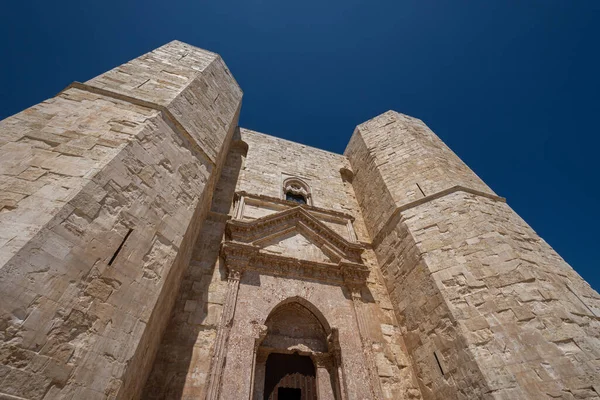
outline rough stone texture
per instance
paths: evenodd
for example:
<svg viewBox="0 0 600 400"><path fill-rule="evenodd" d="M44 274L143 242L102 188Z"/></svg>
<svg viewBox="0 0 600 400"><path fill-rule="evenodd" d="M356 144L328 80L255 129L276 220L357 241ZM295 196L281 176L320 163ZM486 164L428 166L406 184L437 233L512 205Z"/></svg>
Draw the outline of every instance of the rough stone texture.
<svg viewBox="0 0 600 400"><path fill-rule="evenodd" d="M223 278L226 274L225 267L219 257L220 245L224 235L225 226L233 199L234 190L244 157L244 150L234 142L216 188L210 213L203 225L193 255L183 279L152 373L148 379L142 399L200 399L205 397L207 378L209 373L210 359L225 297L227 285Z"/></svg>
<svg viewBox="0 0 600 400"><path fill-rule="evenodd" d="M284 177L295 176L305 179L310 185L313 193L313 206L344 212L353 217L353 228L359 241L371 242L362 218L362 214L355 196L352 184L342 178L341 170L351 168L346 157L262 134L241 128L242 137L249 147L246 163L240 175L239 190L258 195L281 197L281 187ZM374 254L368 251L363 254L364 262L371 267L371 275L362 293L367 309L369 336L376 357L378 370L381 377L384 395L388 399L418 398L420 397L400 332L384 285L379 276L377 264ZM337 231L329 222L323 219L323 223Z"/></svg>
<svg viewBox="0 0 600 400"><path fill-rule="evenodd" d="M221 157L229 135L232 112L239 108L240 89L219 55L176 41L175 41L120 66L87 82L91 86L164 107L171 115L174 123L178 125L207 156L214 163Z"/></svg>
<svg viewBox="0 0 600 400"><path fill-rule="evenodd" d="M486 398L509 399L544 398L597 398L600 373L600 296L518 216L447 149L442 143L421 121L392 112L388 112L358 127L346 151L355 172L354 186L368 225L374 237L373 246L397 316L405 336L408 350L413 360L422 393L425 398ZM413 192L409 194L397 185L399 174L405 182L418 183L428 197L422 200ZM399 173L388 165L399 158L414 166ZM375 209L388 209L385 220ZM437 166L444 166L452 174L444 174ZM385 192L386 196L373 197L376 191ZM459 190L447 190L458 185Z"/></svg>
<svg viewBox="0 0 600 400"><path fill-rule="evenodd" d="M359 178L355 183L359 198L363 203L369 198L369 205L362 208L365 220L371 234L374 239L398 207L457 186L462 186L494 195L495 193L478 177L421 121L395 112L389 111L359 126L351 138L345 153L351 161L354 172Z"/></svg>
<svg viewBox="0 0 600 400"><path fill-rule="evenodd" d="M208 209L225 151L237 125L241 92L216 55L175 41L146 56L189 72L175 84L131 61L127 74L121 77L119 94L106 84L103 91L88 85L76 85L52 99L3 121L0 126L2 207L0 214L0 290L2 294L0 324L0 393L29 399L78 398L137 398L152 362L173 301L199 229ZM156 89L148 94L128 91L137 81L142 71L167 89L164 93ZM180 54L185 51L195 59L188 64L179 63ZM114 81L111 72L89 82ZM188 109L178 107L178 97L188 100ZM195 85L204 85L212 90L195 91ZM171 111L155 107L148 102L158 102ZM202 126L190 134L183 130ZM179 126L176 117L187 122ZM221 94L216 102L212 92ZM170 98L171 91L179 96Z"/></svg>
<svg viewBox="0 0 600 400"><path fill-rule="evenodd" d="M143 397L159 399L176 398L189 399L206 397L210 362L227 293L226 264L219 256L219 243L224 240L225 222L229 218L251 221L290 209L291 204L281 201L283 180L289 176L298 176L309 182L314 202L309 211L322 223L346 239L351 239L347 224L349 219L353 222L352 229L361 241L370 241L360 215L351 184L342 179L340 168L350 168L347 160L341 156L241 128L241 141L235 142L216 190L211 216L205 223L185 278L151 376L148 381ZM353 386L368 379L356 326L350 293L340 286L259 274L250 271L244 273L240 281L235 320L227 351L222 394L223 398L243 398L250 387L254 326L264 324L271 309L286 299L298 297L310 302L320 312L338 315L327 319L328 324L339 328L344 358L348 360L348 370L356 369L362 379L351 379L348 398L372 398L359 390L369 389L366 385ZM384 399L420 398L420 394L386 290L377 274L375 255L367 251L362 257L373 272L362 292L368 328L368 344L372 349L376 372L380 377ZM317 261L328 261L306 232L294 231L268 240L261 244L267 253ZM244 206L241 210L239 194L234 206L233 191L244 195ZM254 307L246 311L245 303Z"/></svg>
<svg viewBox="0 0 600 400"><path fill-rule="evenodd" d="M384 399L457 399L600 398L600 296L419 120L389 111L357 127L343 156L237 127L242 92L218 55L174 41L83 84L76 82L56 97L0 122L0 399L264 399L269 354L300 355L314 364L314 373L290 372L273 387L304 388L304 397L325 400Z"/></svg>

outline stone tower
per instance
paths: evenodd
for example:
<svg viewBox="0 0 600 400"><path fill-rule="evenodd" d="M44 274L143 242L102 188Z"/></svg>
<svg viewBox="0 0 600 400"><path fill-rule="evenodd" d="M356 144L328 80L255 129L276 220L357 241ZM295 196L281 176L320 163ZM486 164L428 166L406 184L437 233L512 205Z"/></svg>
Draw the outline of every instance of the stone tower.
<svg viewBox="0 0 600 400"><path fill-rule="evenodd" d="M420 120L389 111L357 127L343 156L237 127L242 93L220 56L176 41L83 83L74 83L55 97L0 122L0 399L247 399L358 400L367 399L600 399L600 296Z"/></svg>

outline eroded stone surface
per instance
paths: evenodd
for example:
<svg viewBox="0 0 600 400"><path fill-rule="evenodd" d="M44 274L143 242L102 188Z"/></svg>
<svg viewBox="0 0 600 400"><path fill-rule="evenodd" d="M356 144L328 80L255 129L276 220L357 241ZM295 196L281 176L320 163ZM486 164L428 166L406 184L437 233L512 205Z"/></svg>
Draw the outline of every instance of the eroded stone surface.
<svg viewBox="0 0 600 400"><path fill-rule="evenodd" d="M2 294L0 329L0 393L29 399L74 398L133 398L138 396L148 374L166 321L162 316L168 315L200 226L208 210L224 155L210 159L189 142L191 137L173 124L164 111L129 101L111 92L99 93L91 88L77 86L66 90L56 97L3 121L0 127L2 140L0 184L4 193L0 221L2 244L0 251L0 290ZM201 134L207 137L222 136L222 143L214 145L216 153L231 138L236 127L241 93L231 78L225 83L211 71L210 81L223 93L223 103L216 104L212 99L189 99L194 111L193 115L182 113L182 117L190 121L220 121ZM210 59L200 70L182 64L179 69L188 70L188 80L179 85L179 95L185 96L213 63ZM174 42L152 53L164 62L177 64L175 54L182 44ZM170 105L174 101L157 90L151 100ZM121 78L124 86L130 85L137 79L136 72ZM207 52L187 46L188 50L200 58Z"/></svg>
<svg viewBox="0 0 600 400"><path fill-rule="evenodd" d="M373 246L420 383L424 398L598 398L598 376L600 335L598 315L600 296L501 199L497 197L418 120L391 111L358 127L346 152L356 173L354 184L367 221L374 238ZM418 201L418 192L398 184L398 178L422 187L425 201ZM405 174L399 174L389 166L400 154L405 161L400 163ZM373 202L372 192L382 189L381 184L388 194ZM383 219L376 210L389 210ZM438 197L432 191L446 193Z"/></svg>
<svg viewBox="0 0 600 400"><path fill-rule="evenodd" d="M43 399L260 399L274 387L301 388L307 397L322 400L385 399L459 399L600 398L600 296L420 120L389 111L357 127L343 156L237 127L241 91L218 55L175 41L82 84L74 84L54 98L0 122L0 398ZM267 388L269 354L308 356L314 372L294 372Z"/></svg>

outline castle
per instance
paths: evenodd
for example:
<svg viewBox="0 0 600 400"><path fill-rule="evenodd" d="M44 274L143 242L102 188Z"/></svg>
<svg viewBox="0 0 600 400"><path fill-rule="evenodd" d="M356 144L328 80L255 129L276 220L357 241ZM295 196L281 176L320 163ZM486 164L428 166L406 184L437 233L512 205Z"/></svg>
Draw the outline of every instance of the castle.
<svg viewBox="0 0 600 400"><path fill-rule="evenodd" d="M600 399L600 296L493 191L420 120L390 110L356 127L343 156L238 127L242 92L219 55L174 41L84 83L74 83L53 98L0 122L0 400L100 399L356 400L371 399Z"/></svg>

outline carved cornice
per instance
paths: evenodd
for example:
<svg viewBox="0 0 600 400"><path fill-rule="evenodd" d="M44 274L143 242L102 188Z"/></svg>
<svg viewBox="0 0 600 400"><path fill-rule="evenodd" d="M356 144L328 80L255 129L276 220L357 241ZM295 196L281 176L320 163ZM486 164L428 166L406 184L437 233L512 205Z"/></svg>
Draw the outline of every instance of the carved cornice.
<svg viewBox="0 0 600 400"><path fill-rule="evenodd" d="M346 260L340 260L337 264L333 263L309 261L265 252L258 247L251 244L234 241L225 241L221 248L221 253L229 269L234 264L236 271L241 269L257 271L262 274L298 278L305 278L327 282L352 286L357 285L364 285L369 275L369 268L362 264Z"/></svg>
<svg viewBox="0 0 600 400"><path fill-rule="evenodd" d="M228 239L243 243L256 244L267 237L271 237L284 230L292 226L305 230L308 235L318 244L325 247L331 252L336 253L340 259L345 258L354 262L361 262L361 255L364 250L364 246L358 243L354 243L350 242L318 220L301 206L275 213L252 221L234 220L227 221L226 230Z"/></svg>
<svg viewBox="0 0 600 400"><path fill-rule="evenodd" d="M354 221L355 217L349 214L339 211L317 207L312 205L302 204L300 205L296 202L269 196L263 195L252 194L244 191L239 191L235 193L236 200L243 196L244 197L261 201L278 204L290 207L301 207L309 211L329 215L347 220Z"/></svg>

